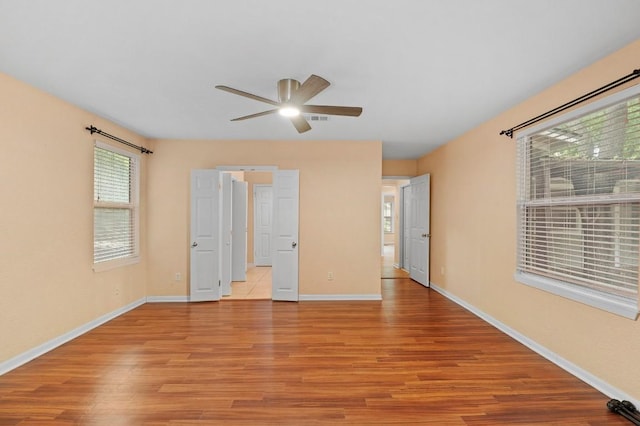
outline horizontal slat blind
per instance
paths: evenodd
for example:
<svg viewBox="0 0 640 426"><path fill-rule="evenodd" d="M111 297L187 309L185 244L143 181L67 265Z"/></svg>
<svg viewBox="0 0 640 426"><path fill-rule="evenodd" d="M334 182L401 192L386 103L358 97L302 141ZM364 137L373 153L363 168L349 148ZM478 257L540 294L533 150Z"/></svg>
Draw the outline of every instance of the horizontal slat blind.
<svg viewBox="0 0 640 426"><path fill-rule="evenodd" d="M137 222L136 215L137 207L136 198L137 167L138 161L137 157L126 155L97 146L94 149L94 263L123 258L137 256Z"/></svg>
<svg viewBox="0 0 640 426"><path fill-rule="evenodd" d="M638 292L638 261L640 229L640 97L636 96L632 98L523 137L518 139L518 181L519 239L518 270L536 274L615 295L636 299Z"/></svg>

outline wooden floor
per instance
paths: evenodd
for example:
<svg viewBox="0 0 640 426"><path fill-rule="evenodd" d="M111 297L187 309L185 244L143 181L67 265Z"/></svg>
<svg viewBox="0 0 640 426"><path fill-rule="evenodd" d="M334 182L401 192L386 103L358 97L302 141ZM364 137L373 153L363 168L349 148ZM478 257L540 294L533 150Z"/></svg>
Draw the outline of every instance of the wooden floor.
<svg viewBox="0 0 640 426"><path fill-rule="evenodd" d="M395 258L394 256L395 248L393 245L385 245L383 248L383 255L381 261L381 279L402 278L409 278L409 273L403 270L396 267Z"/></svg>
<svg viewBox="0 0 640 426"><path fill-rule="evenodd" d="M383 302L273 302L269 300L235 300L207 303L145 304L11 372L0 377L0 425L149 425L182 424L310 425L319 424L394 425L417 424L442 425L510 425L517 424L582 425L625 425L629 423L605 409L608 398L539 356L435 292L405 278L383 279Z"/></svg>

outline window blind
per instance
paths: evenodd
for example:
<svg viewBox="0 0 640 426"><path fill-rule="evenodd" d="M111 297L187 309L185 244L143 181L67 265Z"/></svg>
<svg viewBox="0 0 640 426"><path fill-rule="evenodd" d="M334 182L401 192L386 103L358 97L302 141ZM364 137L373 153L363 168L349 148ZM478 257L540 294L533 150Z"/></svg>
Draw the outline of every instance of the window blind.
<svg viewBox="0 0 640 426"><path fill-rule="evenodd" d="M96 145L94 149L94 264L105 261L137 256L138 251L137 234L137 184L138 162L137 156L123 152L121 153L106 146L100 146Z"/></svg>
<svg viewBox="0 0 640 426"><path fill-rule="evenodd" d="M640 229L640 96L636 94L630 98L533 132L518 139L518 270L550 278L569 284L635 300L638 294L638 264Z"/></svg>

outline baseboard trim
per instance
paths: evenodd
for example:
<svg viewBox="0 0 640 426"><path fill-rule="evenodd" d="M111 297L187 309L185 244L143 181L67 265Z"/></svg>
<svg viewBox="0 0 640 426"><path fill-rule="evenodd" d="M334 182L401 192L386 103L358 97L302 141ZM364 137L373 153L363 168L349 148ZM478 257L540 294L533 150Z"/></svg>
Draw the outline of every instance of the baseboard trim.
<svg viewBox="0 0 640 426"><path fill-rule="evenodd" d="M632 401L637 407L640 403L640 401L636 400L631 396L613 386L589 372L576 365L522 334L487 314L435 284L431 282L430 288L462 307L509 336L540 355L559 367L611 398Z"/></svg>
<svg viewBox="0 0 640 426"><path fill-rule="evenodd" d="M309 295L299 295L299 301L381 301L383 297L379 294L340 294L336 295L326 294L319 294L317 295L311 294Z"/></svg>
<svg viewBox="0 0 640 426"><path fill-rule="evenodd" d="M189 302L189 296L183 295L176 295L172 296L146 296L146 303L166 303L185 302Z"/></svg>
<svg viewBox="0 0 640 426"><path fill-rule="evenodd" d="M38 346L20 354L6 361L0 363L0 376L50 351L115 318L146 303L146 298L141 298L131 303L99 317L64 334L50 340Z"/></svg>

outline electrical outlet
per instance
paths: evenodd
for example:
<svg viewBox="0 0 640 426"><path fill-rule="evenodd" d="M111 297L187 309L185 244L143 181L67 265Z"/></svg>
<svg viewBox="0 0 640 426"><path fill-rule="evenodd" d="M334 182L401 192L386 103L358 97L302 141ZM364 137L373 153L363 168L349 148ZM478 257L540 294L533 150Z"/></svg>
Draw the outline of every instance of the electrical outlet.
<svg viewBox="0 0 640 426"><path fill-rule="evenodd" d="M443 275L445 274L445 270L444 266L441 266L440 270L440 274Z"/></svg>
<svg viewBox="0 0 640 426"><path fill-rule="evenodd" d="M181 281L182 277L180 272L176 272L174 278L175 281Z"/></svg>
<svg viewBox="0 0 640 426"><path fill-rule="evenodd" d="M327 279L331 281L332 280L334 279L334 275L333 272L328 272L328 274Z"/></svg>
<svg viewBox="0 0 640 426"><path fill-rule="evenodd" d="M114 292L116 296L119 296L120 294L120 289L117 287L116 287Z"/></svg>

